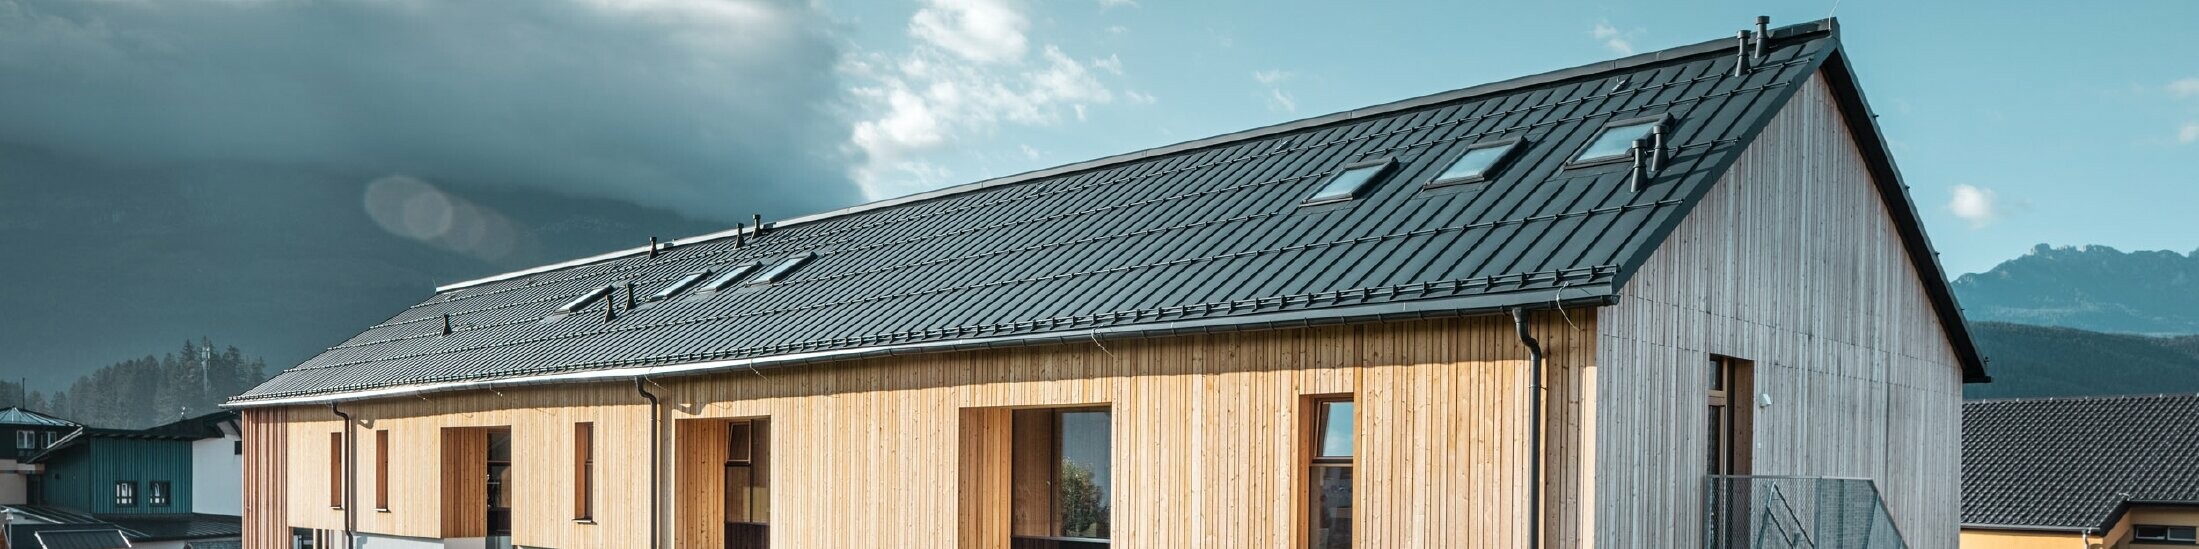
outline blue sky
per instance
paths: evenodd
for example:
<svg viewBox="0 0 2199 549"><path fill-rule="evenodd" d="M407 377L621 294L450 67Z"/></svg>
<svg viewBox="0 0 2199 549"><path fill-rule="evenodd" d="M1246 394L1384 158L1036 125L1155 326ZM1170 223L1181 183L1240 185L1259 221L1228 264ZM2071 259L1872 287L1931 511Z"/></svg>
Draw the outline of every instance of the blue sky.
<svg viewBox="0 0 2199 549"><path fill-rule="evenodd" d="M873 199L1003 175L1732 35L1762 13L1782 25L1838 15L1851 56L1947 267L1955 273L1982 271L2039 243L2191 251L2199 247L2199 174L2199 52L2190 23L2199 20L2199 1L2122 2L2107 10L2076 3L1891 2L1695 3L1676 5L1507 2L1381 2L1375 3L1239 2L932 0L901 2L824 1L820 7L841 26L855 148L867 154L852 176Z"/></svg>

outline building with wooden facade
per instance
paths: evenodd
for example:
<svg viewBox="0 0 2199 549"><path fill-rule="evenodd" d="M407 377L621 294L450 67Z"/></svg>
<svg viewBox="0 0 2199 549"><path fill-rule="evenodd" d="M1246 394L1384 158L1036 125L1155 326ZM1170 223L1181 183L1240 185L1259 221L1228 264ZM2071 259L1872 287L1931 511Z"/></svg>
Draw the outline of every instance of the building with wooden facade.
<svg viewBox="0 0 2199 549"><path fill-rule="evenodd" d="M1969 549L2110 549L2199 545L2199 395L2180 394L1969 401L1964 407L1963 522L1960 546Z"/></svg>
<svg viewBox="0 0 2199 549"><path fill-rule="evenodd" d="M362 547L718 548L1633 547L1738 546L1768 536L1813 536L1820 546L1953 548L1958 534L1961 385L1987 375L1829 19L1641 55L690 238L441 287L432 296L230 401L246 418L245 546L255 549L355 540Z"/></svg>

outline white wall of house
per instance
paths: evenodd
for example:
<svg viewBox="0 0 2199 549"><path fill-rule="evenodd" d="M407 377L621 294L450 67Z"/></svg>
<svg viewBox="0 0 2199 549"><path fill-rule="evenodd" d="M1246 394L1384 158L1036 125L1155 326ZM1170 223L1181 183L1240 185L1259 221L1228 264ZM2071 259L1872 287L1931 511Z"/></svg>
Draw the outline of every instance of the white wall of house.
<svg viewBox="0 0 2199 549"><path fill-rule="evenodd" d="M225 431L224 437L192 441L192 486L191 509L198 513L242 516L242 480L243 458L235 453L235 444L241 439L236 435Z"/></svg>

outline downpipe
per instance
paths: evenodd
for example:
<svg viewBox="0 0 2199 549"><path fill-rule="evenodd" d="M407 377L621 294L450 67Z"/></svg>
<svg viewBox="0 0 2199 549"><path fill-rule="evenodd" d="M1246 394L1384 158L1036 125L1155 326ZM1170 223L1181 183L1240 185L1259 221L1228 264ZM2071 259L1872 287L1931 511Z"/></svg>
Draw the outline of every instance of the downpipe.
<svg viewBox="0 0 2199 549"><path fill-rule="evenodd" d="M343 471L342 508L344 524L343 539L346 547L356 547L355 535L355 475L356 459L354 422L352 416L341 410L339 402L331 402L330 407L332 412L342 420L344 427L343 432L342 457Z"/></svg>
<svg viewBox="0 0 2199 549"><path fill-rule="evenodd" d="M1543 403L1544 353L1538 341L1530 334L1528 315L1524 308L1515 307L1510 310L1519 340L1529 353L1530 373L1529 385L1530 411L1530 447L1528 499L1529 503L1527 542L1525 546L1529 549L1539 549L1543 507L1541 490L1543 485L1542 470L1544 451L1542 443L1543 419Z"/></svg>
<svg viewBox="0 0 2199 549"><path fill-rule="evenodd" d="M633 379L636 392L648 401L651 407L649 484L650 510L648 522L650 534L649 546L653 549L660 546L660 526L659 521L661 502L659 473L662 436L661 429L661 418L662 408L658 395L649 392L645 386L646 378L638 377Z"/></svg>

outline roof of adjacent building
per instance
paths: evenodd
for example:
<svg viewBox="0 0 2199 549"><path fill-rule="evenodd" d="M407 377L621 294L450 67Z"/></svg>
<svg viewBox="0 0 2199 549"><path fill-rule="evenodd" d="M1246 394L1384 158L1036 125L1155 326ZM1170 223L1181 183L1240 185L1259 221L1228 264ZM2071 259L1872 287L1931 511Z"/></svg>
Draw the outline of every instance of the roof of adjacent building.
<svg viewBox="0 0 2199 549"><path fill-rule="evenodd" d="M49 528L68 526L82 527L74 529L91 530L105 529L118 532L133 542L196 540L210 541L241 536L241 516L195 513L145 514L113 514L95 515L67 507L47 505L4 505L7 511L21 515L26 519L11 524L26 524Z"/></svg>
<svg viewBox="0 0 2199 549"><path fill-rule="evenodd" d="M124 549L132 546L121 533L113 529L88 529L86 530L47 530L35 532L32 536L38 549Z"/></svg>
<svg viewBox="0 0 2199 549"><path fill-rule="evenodd" d="M1607 304L1796 91L1823 68L1850 112L1868 113L1839 52L1836 23L1828 20L1774 29L1767 53L1744 72L1731 38L976 183L751 228L670 242L669 248L628 250L439 288L438 293L230 401L233 406L278 405L508 384L667 375L984 346L1493 312L1508 308ZM1870 117L1850 116L1852 126L1970 380L1984 380L1984 368ZM1670 115L1668 161L1639 191L1630 188L1628 162L1574 168L1567 163L1606 122ZM627 298L651 295L688 274L809 254L815 258L776 284L701 292L629 308ZM1524 143L1509 165L1482 183L1432 188L1422 186L1473 145L1517 137ZM1347 166L1384 157L1396 161L1390 176L1349 202L1308 207L1304 200ZM558 307L601 288L633 286L577 314L559 314Z"/></svg>
<svg viewBox="0 0 2199 549"><path fill-rule="evenodd" d="M51 427L74 427L79 425L70 421L21 407L0 408L0 425L21 425Z"/></svg>
<svg viewBox="0 0 2199 549"><path fill-rule="evenodd" d="M1975 401L1964 404L1963 438L1962 521L1966 527L2055 530L2106 529L2131 505L2199 505L2199 419L2199 395L2170 395L2060 398Z"/></svg>
<svg viewBox="0 0 2199 549"><path fill-rule="evenodd" d="M98 439L189 441L223 437L239 428L234 424L238 419L239 413L232 410L224 410L143 429L126 429L83 427L70 432L37 453L21 460L26 463L40 463L82 446L87 440Z"/></svg>

